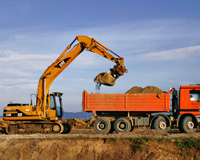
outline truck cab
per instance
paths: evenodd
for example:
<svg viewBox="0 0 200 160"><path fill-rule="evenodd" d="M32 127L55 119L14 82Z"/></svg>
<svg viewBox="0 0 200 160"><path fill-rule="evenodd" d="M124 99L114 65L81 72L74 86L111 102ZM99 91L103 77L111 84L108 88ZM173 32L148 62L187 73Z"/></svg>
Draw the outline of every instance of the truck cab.
<svg viewBox="0 0 200 160"><path fill-rule="evenodd" d="M181 86L180 89L179 104L180 102L180 114L185 114L200 115L200 85L191 85L189 86Z"/></svg>
<svg viewBox="0 0 200 160"><path fill-rule="evenodd" d="M200 121L200 85L198 84L195 85L183 86L180 87L179 98L179 107L176 113L177 120L176 121L177 125L182 132L191 133L195 132L198 125Z"/></svg>

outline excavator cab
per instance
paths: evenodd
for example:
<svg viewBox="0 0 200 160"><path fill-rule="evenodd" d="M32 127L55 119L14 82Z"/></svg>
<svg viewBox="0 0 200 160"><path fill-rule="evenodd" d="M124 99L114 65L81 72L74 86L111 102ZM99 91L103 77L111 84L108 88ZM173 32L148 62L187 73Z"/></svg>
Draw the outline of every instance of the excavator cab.
<svg viewBox="0 0 200 160"><path fill-rule="evenodd" d="M54 93L50 93L50 115L49 113L50 119L52 119L57 118L55 117L61 118L63 114L63 110L62 97L63 93L57 92L52 92ZM47 103L48 105L48 100Z"/></svg>

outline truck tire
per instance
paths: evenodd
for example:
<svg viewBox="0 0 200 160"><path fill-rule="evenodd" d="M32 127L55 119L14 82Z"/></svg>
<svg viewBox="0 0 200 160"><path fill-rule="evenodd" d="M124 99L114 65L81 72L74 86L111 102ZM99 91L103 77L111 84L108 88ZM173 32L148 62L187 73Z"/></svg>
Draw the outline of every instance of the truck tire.
<svg viewBox="0 0 200 160"><path fill-rule="evenodd" d="M94 129L97 133L104 134L110 133L109 132L111 128L111 124L108 119L104 118L98 118L94 123Z"/></svg>
<svg viewBox="0 0 200 160"><path fill-rule="evenodd" d="M187 133L192 133L196 131L197 127L192 117L191 116L188 116L184 117L185 118L181 121L180 126L180 131Z"/></svg>
<svg viewBox="0 0 200 160"><path fill-rule="evenodd" d="M114 129L117 133L124 132L130 132L131 128L131 124L129 120L126 118L121 117L119 118L114 121Z"/></svg>
<svg viewBox="0 0 200 160"><path fill-rule="evenodd" d="M170 127L167 122L165 118L163 117L160 117L156 118L156 119L153 123L153 127L154 129L160 131L168 133L167 132L169 131Z"/></svg>

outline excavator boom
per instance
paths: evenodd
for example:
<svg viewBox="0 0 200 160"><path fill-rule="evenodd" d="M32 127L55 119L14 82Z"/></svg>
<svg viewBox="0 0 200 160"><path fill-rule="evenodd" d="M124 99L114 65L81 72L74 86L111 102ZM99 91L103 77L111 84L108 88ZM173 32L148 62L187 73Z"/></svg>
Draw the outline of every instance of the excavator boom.
<svg viewBox="0 0 200 160"><path fill-rule="evenodd" d="M109 86L111 86L115 84L115 80L125 73L127 71L124 65L124 61L122 57L118 56L117 54L113 52L107 47L102 44L93 38L92 38L85 36L76 36L76 37L72 42L62 53L46 70L42 75L40 78L37 91L37 111L41 110L42 112L40 113L45 114L46 112L45 113L46 108L48 108L46 100L49 89L52 83L55 79L72 61L85 49L86 49L99 55L107 59L112 61L117 64L113 67L115 68L110 69L111 73L104 72L99 74L94 80L95 82ZM75 45L72 49L70 49L73 44L78 39L79 43ZM45 116L47 115L42 115Z"/></svg>

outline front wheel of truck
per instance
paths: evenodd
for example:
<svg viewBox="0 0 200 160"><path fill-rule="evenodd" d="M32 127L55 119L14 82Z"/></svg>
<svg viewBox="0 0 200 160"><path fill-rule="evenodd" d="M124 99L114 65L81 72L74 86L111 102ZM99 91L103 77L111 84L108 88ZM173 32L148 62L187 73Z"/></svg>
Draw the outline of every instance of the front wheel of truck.
<svg viewBox="0 0 200 160"><path fill-rule="evenodd" d="M106 134L109 133L110 129L111 129L111 125L110 121L106 118L99 118L94 122L93 127L94 125L94 130L98 133L102 134Z"/></svg>
<svg viewBox="0 0 200 160"><path fill-rule="evenodd" d="M197 126L194 120L191 116L188 116L184 117L185 118L181 121L180 126L180 131L187 133L192 133L196 131L197 127Z"/></svg>

